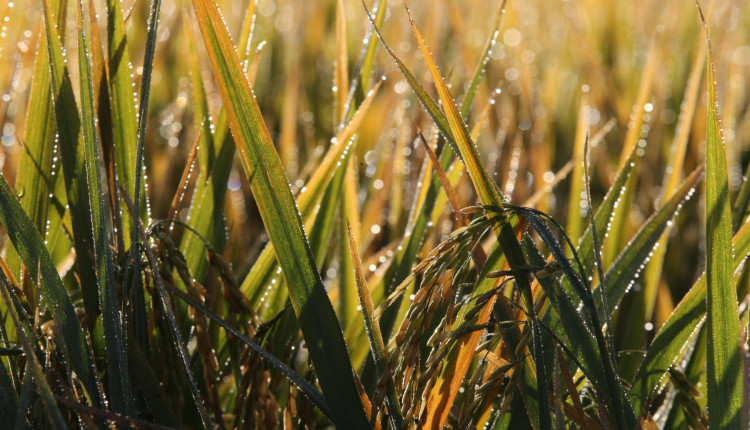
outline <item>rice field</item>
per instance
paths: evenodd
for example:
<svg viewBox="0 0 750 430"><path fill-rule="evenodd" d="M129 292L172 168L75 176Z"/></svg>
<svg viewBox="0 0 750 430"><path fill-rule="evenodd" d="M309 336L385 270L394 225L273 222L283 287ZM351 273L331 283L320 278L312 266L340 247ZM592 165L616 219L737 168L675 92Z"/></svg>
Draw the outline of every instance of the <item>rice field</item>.
<svg viewBox="0 0 750 430"><path fill-rule="evenodd" d="M750 252L750 166L750 8L745 2L474 0L399 3L382 0L88 0L7 1L0 3L0 139L0 421L14 428L212 428L689 429L750 427L749 271L744 262Z"/></svg>

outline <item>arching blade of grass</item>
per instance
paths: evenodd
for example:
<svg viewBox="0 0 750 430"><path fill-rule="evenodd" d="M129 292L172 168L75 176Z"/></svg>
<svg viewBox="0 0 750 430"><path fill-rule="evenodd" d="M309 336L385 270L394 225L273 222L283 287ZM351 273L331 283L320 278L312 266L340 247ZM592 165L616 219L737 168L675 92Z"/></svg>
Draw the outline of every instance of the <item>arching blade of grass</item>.
<svg viewBox="0 0 750 430"><path fill-rule="evenodd" d="M94 242L93 247L99 294L99 304L102 314L107 362L108 399L113 412L131 415L135 414L135 408L128 369L126 350L125 332L120 317L120 306L111 251L109 246L105 208L105 195L101 175L102 160L97 136L95 112L93 97L93 85L88 50L83 21L83 3L79 0L78 15L78 47L81 105L81 133L85 158L85 170L89 191L88 196L90 203Z"/></svg>
<svg viewBox="0 0 750 430"><path fill-rule="evenodd" d="M446 117L442 112L438 104L424 89L418 82L415 77L398 57L395 53L386 43L376 24L375 20L366 8L364 1L362 1L373 29L388 53L396 63L405 78L427 112L433 120L452 148L453 152L461 159L462 155L458 147L449 123Z"/></svg>
<svg viewBox="0 0 750 430"><path fill-rule="evenodd" d="M601 389L606 383L605 371L602 365L601 354L607 352L601 352L597 346L589 326L579 313L577 309L577 301L572 298L565 289L561 288L552 277L543 277L537 279L558 316L562 330L554 330L555 334L561 339L568 338L570 350L575 354L575 359L583 366L582 371L597 389ZM531 264L543 266L546 262L540 254L533 241L530 237L525 237L522 244Z"/></svg>
<svg viewBox="0 0 750 430"><path fill-rule="evenodd" d="M421 51L426 61L444 109L444 113L439 114L440 122L447 124L451 134L455 140L457 148L463 159L480 199L485 206L496 205L502 207L501 198L495 185L489 177L482 163L476 147L471 138L463 118L460 114L453 98L428 49L411 16L410 20ZM510 241L518 244L513 232L508 232L515 238Z"/></svg>
<svg viewBox="0 0 750 430"><path fill-rule="evenodd" d="M634 149L629 155L628 159L619 170L613 184L607 192L603 201L595 213L594 222L597 232L605 231L615 209L620 203L622 194L626 192L625 187L632 172L635 166L634 159L637 155ZM594 248L592 231L590 227L586 229L576 250L580 260L584 273L593 273L594 265ZM561 322L559 319L553 318L549 314L544 316L545 321L553 330L557 328ZM567 277L562 279L561 285L571 294L574 293L570 281Z"/></svg>
<svg viewBox="0 0 750 430"><path fill-rule="evenodd" d="M617 376L614 348L610 337L605 335L605 327L609 322L607 316L608 308L603 305L597 308L594 297L590 290L589 283L585 281L585 274L581 275L576 269L582 272L578 258L575 254L576 268L568 261L564 250L554 235L548 223L562 231L561 227L553 219L534 210L522 208L517 208L534 228L542 240L549 249L560 269L571 283L576 296L581 300L583 311L587 317L592 336L596 343L596 352L599 356L604 372L604 378L598 378L599 384L598 388L601 399L607 406L612 415L609 419L624 419L630 421L635 421L635 413L629 406L625 392ZM569 340L579 342L578 348L584 347L582 352L590 354L591 352L586 343L579 340L581 333L573 333L569 328L567 332ZM560 301L560 292L547 292L552 295L553 306L556 300ZM563 301L556 306L565 312L569 312ZM569 248L573 248L572 241L565 236ZM571 316L560 312L560 319ZM597 370L599 366L589 365L590 370ZM581 361L590 361L590 356L582 357ZM571 322L563 322L565 327L571 327ZM615 408L625 408L621 411L617 412ZM597 263L600 263L599 257L595 255ZM600 314L604 314L604 318L600 318ZM595 239L593 244L599 243ZM592 223L595 218L591 217Z"/></svg>
<svg viewBox="0 0 750 430"><path fill-rule="evenodd" d="M20 205L15 195L3 177L0 177L0 219L8 234L10 240L26 266L40 268L41 280L36 269L30 271L31 278L40 285L41 294L52 314L54 320L59 324L71 364L94 406L102 407L92 365L90 361L83 331L79 323L72 303L41 237Z"/></svg>
<svg viewBox="0 0 750 430"><path fill-rule="evenodd" d="M280 160L266 128L258 106L215 3L210 0L194 0L193 4L212 65L212 69L225 105L231 129L262 218L287 282L291 299L327 402L337 406L332 412L334 425L344 428L365 428L369 423L355 383L353 371L342 333L308 244L299 213Z"/></svg>
<svg viewBox="0 0 750 430"><path fill-rule="evenodd" d="M73 240L76 251L76 260L84 303L87 312L94 313L98 307L98 297L94 264L89 250L93 240L93 233L88 196L89 192L84 164L84 156L81 141L81 125L73 89L63 55L63 49L55 25L50 4L45 1L44 7L46 35L48 42L48 53L50 60L51 79L57 124L58 136L66 191L73 232Z"/></svg>
<svg viewBox="0 0 750 430"><path fill-rule="evenodd" d="M707 327L708 331L707 384L708 416L710 427L742 429L743 379L743 364L741 357L737 296L734 284L732 264L732 225L725 144L718 117L718 104L714 78L713 63L707 25L700 11L708 45L707 53L708 111L706 133L706 233Z"/></svg>
<svg viewBox="0 0 750 430"><path fill-rule="evenodd" d="M379 325L373 316L374 310L369 288L365 277L365 273L361 263L354 236L350 225L347 222L347 228L350 252L351 252L357 290L367 335L375 365L380 376L389 371L388 368L388 355L381 334ZM388 412L392 426L396 429L402 428L403 422L403 418L400 411L400 404L396 395L392 378L388 376L387 389L387 394Z"/></svg>
<svg viewBox="0 0 750 430"><path fill-rule="evenodd" d="M525 257L502 205L502 199L484 167L463 118L460 114L451 94L413 20L409 16L419 47L430 71L444 110L444 117L453 136L482 204L498 208L493 226L501 248L512 270L525 264ZM533 298L527 277L521 276L516 279L528 314L532 333L532 351L536 365L536 370L539 412L538 425L542 428L552 427L547 394L547 383L541 341L541 333L533 306ZM447 387L438 383L430 394L425 413L419 422L429 427L435 426L442 427L447 417L448 408L437 407L434 402L439 398L440 403L450 399L446 406L450 404L457 393L457 389L445 398L443 392ZM459 372L455 375L459 382L465 376ZM449 387L458 386L454 381L446 381ZM473 348L464 348L464 353L470 353Z"/></svg>

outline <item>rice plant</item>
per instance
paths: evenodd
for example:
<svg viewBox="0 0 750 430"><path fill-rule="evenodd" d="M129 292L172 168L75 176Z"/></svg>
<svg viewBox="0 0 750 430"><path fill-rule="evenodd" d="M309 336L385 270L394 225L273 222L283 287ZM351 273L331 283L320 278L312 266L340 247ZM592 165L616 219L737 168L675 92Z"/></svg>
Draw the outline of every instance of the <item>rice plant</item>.
<svg viewBox="0 0 750 430"><path fill-rule="evenodd" d="M392 3L385 0L249 1L13 0L0 5L0 125L0 222L4 244L0 262L0 420L5 428L161 428L517 429L750 428L749 284L750 182L746 181L750 63L749 6L743 2L613 1L550 2L493 0Z"/></svg>

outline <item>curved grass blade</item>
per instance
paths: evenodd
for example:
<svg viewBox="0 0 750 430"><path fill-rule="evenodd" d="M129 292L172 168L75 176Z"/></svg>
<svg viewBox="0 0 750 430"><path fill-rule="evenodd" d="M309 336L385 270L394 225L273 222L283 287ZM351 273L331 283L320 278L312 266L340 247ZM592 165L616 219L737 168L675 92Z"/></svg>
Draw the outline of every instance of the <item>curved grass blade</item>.
<svg viewBox="0 0 750 430"><path fill-rule="evenodd" d="M351 252L357 290L367 335L376 369L381 376L388 371L388 357L379 326L373 315L374 309L369 289L365 275L357 249L357 245L351 227L347 221L347 228L350 252ZM396 396L393 381L389 376L387 384L387 400L389 416L393 428L400 429L403 427L403 418L400 412L400 405Z"/></svg>
<svg viewBox="0 0 750 430"><path fill-rule="evenodd" d="M369 423L354 380L353 371L342 333L308 244L299 213L279 157L273 145L246 77L215 3L210 0L194 0L193 4L212 65L212 69L225 104L230 125L247 175L260 212L288 285L290 297L301 327L326 400L338 406L332 411L334 425L344 428L365 428Z"/></svg>
<svg viewBox="0 0 750 430"><path fill-rule="evenodd" d="M537 211L518 208L533 227L547 246L564 273L566 278L571 282L578 297L582 301L591 329L591 333L596 342L596 348L595 353L599 355L604 373L604 378L599 378L599 391L613 417L619 420L636 422L636 415L629 406L625 392L617 376L616 363L614 359L615 354L608 347L612 343L605 340L604 327L599 315L603 310L598 310L594 303L594 299L587 282L583 282L583 275L577 273L568 260L562 247L555 238L546 221ZM568 332L568 338L572 341L576 340L581 334ZM582 352L591 353L585 342L579 346L586 349ZM578 264L580 270L582 270L579 257L574 253L574 258ZM564 236L571 250L573 247L569 238ZM570 309L560 307L567 315ZM598 366L588 366L593 370L597 370ZM559 296L558 292L552 292L553 296ZM571 322L563 322L567 326L571 326ZM556 224L552 219L547 217L548 220ZM565 318L561 312L560 319ZM555 225L561 230L560 225Z"/></svg>
<svg viewBox="0 0 750 430"><path fill-rule="evenodd" d="M732 225L725 144L718 117L718 104L714 78L714 68L707 25L697 2L708 45L707 52L708 111L706 131L706 241L707 320L708 338L707 365L707 394L709 427L742 429L743 382L743 366L741 355L737 297L732 270Z"/></svg>
<svg viewBox="0 0 750 430"><path fill-rule="evenodd" d="M93 85L88 50L83 21L83 3L79 0L78 15L78 48L81 102L81 132L85 157L85 171L89 192L88 196L90 204L94 243L93 248L99 293L99 304L102 314L107 360L108 384L109 382L108 399L113 412L134 415L135 409L128 368L125 344L125 334L120 316L120 304L108 236L105 208L105 197L100 168L102 161L96 131L96 123L93 96Z"/></svg>
<svg viewBox="0 0 750 430"><path fill-rule="evenodd" d="M604 231L611 219L617 206L621 204L621 198L625 191L625 187L635 166L634 158L638 155L632 150L627 160L618 172L614 183L606 194L604 199L600 206L597 210L594 218L597 231ZM578 246L576 251L579 257L579 261L582 266L583 273L591 273L594 266L594 249L592 231L589 226L584 233ZM567 277L562 280L562 285L569 293L573 294L571 283ZM556 319L550 320L545 317L547 324L554 328L558 325L560 321Z"/></svg>
<svg viewBox="0 0 750 430"><path fill-rule="evenodd" d="M601 354L594 339L591 329L581 316L576 308L575 302L565 289L559 287L551 277L536 278L553 307L564 330L564 337L561 330L555 331L558 338L563 339L567 337L570 344L569 348L574 354L576 359L581 363L583 372L599 390L606 382L605 370L602 365ZM522 244L531 265L542 266L546 263L531 238L525 237Z"/></svg>
<svg viewBox="0 0 750 430"><path fill-rule="evenodd" d="M375 33L388 53L396 63L405 78L427 112L433 120L452 148L454 153L460 158L463 157L454 138L453 133L446 117L442 112L438 104L424 89L418 82L415 77L398 57L395 53L386 43L374 19L367 8L363 0L363 5L365 8L368 18Z"/></svg>
<svg viewBox="0 0 750 430"><path fill-rule="evenodd" d="M84 335L78 320L72 303L41 237L21 207L15 195L3 177L0 177L0 220L6 229L9 238L24 263L28 267L39 267L42 275L42 279L38 279L37 271L30 271L31 278L40 284L41 294L50 310L55 321L59 324L72 366L81 381L86 392L95 407L100 407L101 403L95 381L94 370L90 361Z"/></svg>

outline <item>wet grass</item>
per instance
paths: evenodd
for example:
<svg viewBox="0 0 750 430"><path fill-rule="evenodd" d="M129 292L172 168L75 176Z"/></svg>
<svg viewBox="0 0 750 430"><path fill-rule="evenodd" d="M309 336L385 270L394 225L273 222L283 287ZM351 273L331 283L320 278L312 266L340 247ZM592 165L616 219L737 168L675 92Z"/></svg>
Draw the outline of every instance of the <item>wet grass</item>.
<svg viewBox="0 0 750 430"><path fill-rule="evenodd" d="M154 428L605 428L747 428L750 421L748 331L749 272L743 263L750 252L750 184L741 173L747 170L750 55L749 8L743 3L626 2L444 1L408 4L351 0L300 2L285 0L135 2L46 0L28 5L10 2L0 5L1 162L0 213L4 251L0 260L0 421L17 428L117 427Z"/></svg>

